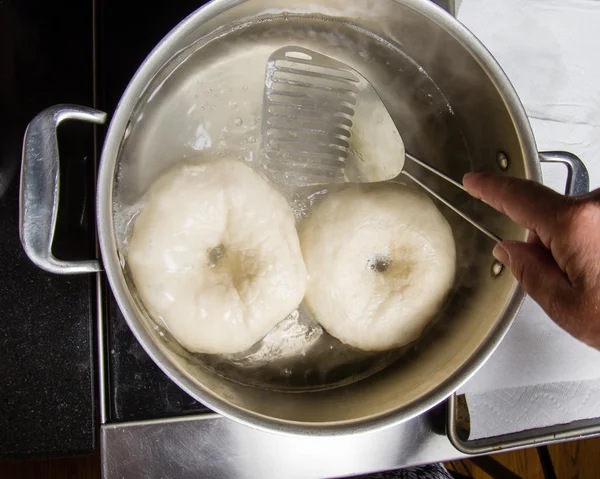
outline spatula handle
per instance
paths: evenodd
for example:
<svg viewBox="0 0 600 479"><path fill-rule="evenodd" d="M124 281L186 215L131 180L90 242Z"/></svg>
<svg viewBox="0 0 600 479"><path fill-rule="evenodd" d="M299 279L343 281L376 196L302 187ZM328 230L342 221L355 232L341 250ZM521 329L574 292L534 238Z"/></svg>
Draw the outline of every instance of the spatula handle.
<svg viewBox="0 0 600 479"><path fill-rule="evenodd" d="M485 234L495 242L499 242L503 240L461 211L421 181L409 173L405 169L401 172L418 185L440 201L465 220ZM442 173L426 165L426 168L438 174L442 177L461 189L464 190L463 186L448 177ZM414 159L408 155L406 156L414 161Z"/></svg>

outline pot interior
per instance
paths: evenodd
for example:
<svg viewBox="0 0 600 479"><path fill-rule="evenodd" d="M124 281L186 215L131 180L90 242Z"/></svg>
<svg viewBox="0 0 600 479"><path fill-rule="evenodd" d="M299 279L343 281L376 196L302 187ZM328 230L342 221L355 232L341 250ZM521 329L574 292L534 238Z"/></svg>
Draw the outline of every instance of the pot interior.
<svg viewBox="0 0 600 479"><path fill-rule="evenodd" d="M275 49L290 44L315 50L352 66L372 83L393 117L408 151L459 181L464 173L475 170L501 173L495 158L500 151L509 158L508 175L531 177L528 157L530 145L524 145L505 99L484 67L452 32L450 19L430 6L421 8L393 1L353 2L352 8L330 1L308 7L286 1L286 12L274 9L275 5L249 0L223 11L215 3L200 22L171 44L159 70L143 72L148 78L131 112L116 162L113 196L114 233L125 283L137 314L128 322L141 322L152 343L143 345L157 352L177 370L176 381L200 400L217 409L247 421L275 427L309 427L347 425L390 416L405 418L440 401L481 364L507 327L518 302L515 279L506 271L494 275L492 242L442 204L436 203L451 225L456 242L457 266L455 285L440 313L416 342L397 350L368 353L346 346L324 332L302 305L248 352L228 356L193 354L182 348L161 325L150 317L137 295L127 270L127 239L148 187L167 169L180 162L191 162L218 157L238 159L263 175L260 147L260 118L266 60ZM505 239L523 239L526 233L502 216L407 161L407 169ZM291 189L275 181L277 187L286 196L299 222L309 214L313 205L336 188L318 187Z"/></svg>

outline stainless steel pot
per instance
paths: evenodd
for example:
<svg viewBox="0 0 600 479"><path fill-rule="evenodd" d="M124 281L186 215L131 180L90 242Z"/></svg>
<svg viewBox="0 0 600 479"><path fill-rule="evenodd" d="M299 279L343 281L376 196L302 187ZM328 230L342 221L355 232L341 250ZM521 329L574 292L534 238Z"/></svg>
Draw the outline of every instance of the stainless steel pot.
<svg viewBox="0 0 600 479"><path fill-rule="evenodd" d="M324 21L342 21L355 27L357 37L374 33L399 53L388 61L356 58L343 43L336 46L338 53L350 63L367 62L375 67L372 81L384 91L383 98L402 131L415 130L406 141L411 151L457 178L469 170L488 171L541 181L539 160L564 162L569 168L568 192L573 194L587 191L587 173L578 159L567 153L538 154L527 117L512 87L497 63L476 38L450 15L424 0L360 0L349 3L342 0L317 0L308 4L302 0L216 0L196 11L175 28L149 55L129 84L110 123L101 158L97 190L97 225L103 265L117 302L136 337L158 366L185 391L219 413L241 422L267 430L310 435L339 434L371 430L395 424L422 413L448 397L482 365L504 336L525 296L512 276L495 264L490 252L493 244L446 211L458 238L461 265L456 288L441 319L428 331L409 357L366 379L335 389L293 394L239 384L202 367L172 342L165 342L140 303L119 255L118 236L124 233L114 219L123 196L119 184L133 182L140 193L159 172L151 155L170 141L168 131L139 127L140 109L152 99L172 72L183 66L192 53L209 48L227 27L236 24L237 32L264 19L297 22L301 14ZM51 248L58 201L58 151L55 130L64 119L104 123L107 114L85 107L62 105L45 110L31 122L25 137L21 191L21 238L28 256L41 268L59 274L88 273L102 270L101 261L65 262L52 257ZM443 193L489 223L501 237L524 240L527 232L503 217L484 210L436 184ZM434 135L441 125L450 125L449 134L437 144L421 133ZM443 111L435 100L436 90L420 95L432 83L451 107ZM183 127L186 119L170 116L176 130ZM398 81L391 89L384 85Z"/></svg>

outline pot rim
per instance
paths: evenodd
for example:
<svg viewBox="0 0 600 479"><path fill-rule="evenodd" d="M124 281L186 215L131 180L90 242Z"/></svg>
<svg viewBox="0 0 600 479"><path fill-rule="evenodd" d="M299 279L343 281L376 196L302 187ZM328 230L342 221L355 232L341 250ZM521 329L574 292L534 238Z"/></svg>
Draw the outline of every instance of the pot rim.
<svg viewBox="0 0 600 479"><path fill-rule="evenodd" d="M447 398L475 374L497 347L510 327L525 297L524 291L517 285L513 288L510 301L489 335L474 354L453 374L416 402L383 414L363 419L328 423L309 423L281 420L258 414L233 405L217 396L211 390L195 382L172 363L167 353L158 347L152 335L139 319L121 267L117 251L112 213L114 176L120 145L132 111L148 82L171 55L173 45L190 33L198 25L245 0L214 0L189 15L165 36L146 58L132 78L120 100L109 126L102 152L97 187L97 221L99 242L106 274L118 305L134 335L154 362L171 379L188 394L223 416L262 430L293 435L309 435L318 436L352 434L378 430L406 421L430 409ZM526 174L530 179L541 181L541 174L534 137L524 109L508 78L491 54L475 36L456 19L430 1L416 0L392 0L419 12L455 38L476 59L500 93L515 125L523 149Z"/></svg>

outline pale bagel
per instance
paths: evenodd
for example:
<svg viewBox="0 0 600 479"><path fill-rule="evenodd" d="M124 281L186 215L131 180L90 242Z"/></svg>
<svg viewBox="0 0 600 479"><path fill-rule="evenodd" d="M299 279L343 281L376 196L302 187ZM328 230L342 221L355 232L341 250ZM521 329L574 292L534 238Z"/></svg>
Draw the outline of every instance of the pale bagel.
<svg viewBox="0 0 600 479"><path fill-rule="evenodd" d="M402 346L417 339L429 321L436 315L453 284L455 273L455 244L449 223L425 194L407 186L395 184L375 184L348 187L340 192L330 194L301 226L300 241L305 263L309 274L305 302L316 318L328 332L344 343L365 350L382 350Z"/></svg>
<svg viewBox="0 0 600 479"><path fill-rule="evenodd" d="M128 248L127 263L140 297L151 315L162 322L174 337L189 351L208 353L236 353L248 349L298 306L304 296L307 276L301 253L293 214L285 199L261 177L239 161L219 160L175 167L159 178L150 188L145 206L135 221Z"/></svg>

